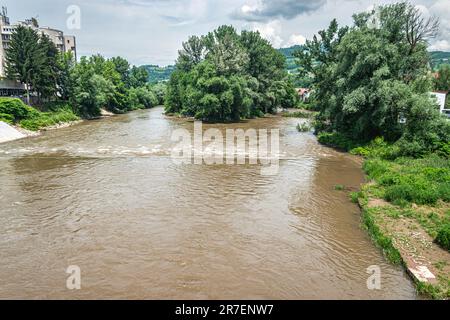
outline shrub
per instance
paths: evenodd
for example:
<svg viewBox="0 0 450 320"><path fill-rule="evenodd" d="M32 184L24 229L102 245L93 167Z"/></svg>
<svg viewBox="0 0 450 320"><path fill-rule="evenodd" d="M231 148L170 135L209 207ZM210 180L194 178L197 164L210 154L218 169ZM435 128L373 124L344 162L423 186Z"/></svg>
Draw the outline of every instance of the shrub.
<svg viewBox="0 0 450 320"><path fill-rule="evenodd" d="M307 119L314 118L315 114L316 113L304 111L295 111L297 112L287 113L283 113L282 117L298 118L302 118Z"/></svg>
<svg viewBox="0 0 450 320"><path fill-rule="evenodd" d="M446 223L441 227L435 240L435 242L447 250L450 251L450 223Z"/></svg>
<svg viewBox="0 0 450 320"><path fill-rule="evenodd" d="M39 113L35 116L31 118L20 121L20 126L28 130L35 131L39 130L39 129L58 124L66 122L74 121L79 120L79 117L75 115L72 111L64 110L59 112L51 113Z"/></svg>
<svg viewBox="0 0 450 320"><path fill-rule="evenodd" d="M23 119L26 119L38 115L39 111L23 103L21 99L15 98L0 98L0 114L4 114L9 115L13 117L13 122L17 122ZM10 118L12 117L6 117L6 119Z"/></svg>
<svg viewBox="0 0 450 320"><path fill-rule="evenodd" d="M325 145L336 148L341 150L348 151L358 147L359 144L355 141L348 137L340 133L335 132L333 133L329 133L323 132L318 135L318 138L319 142Z"/></svg>
<svg viewBox="0 0 450 320"><path fill-rule="evenodd" d="M9 124L13 124L14 120L14 116L10 114L6 114L0 113L0 121L1 121L5 122Z"/></svg>
<svg viewBox="0 0 450 320"><path fill-rule="evenodd" d="M430 186L426 184L416 183L402 183L404 184L399 184L388 187L385 192L385 199L390 202L392 202L397 205L405 206L405 202L410 203L415 203L421 205L434 205L440 197L439 191L434 186Z"/></svg>

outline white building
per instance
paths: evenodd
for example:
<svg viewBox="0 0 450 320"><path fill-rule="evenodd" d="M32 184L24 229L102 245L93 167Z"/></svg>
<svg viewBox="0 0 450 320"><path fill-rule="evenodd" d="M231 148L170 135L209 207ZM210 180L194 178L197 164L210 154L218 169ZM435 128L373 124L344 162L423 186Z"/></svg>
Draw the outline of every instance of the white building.
<svg viewBox="0 0 450 320"><path fill-rule="evenodd" d="M450 118L450 109L446 109L446 104L447 92L432 92L431 95L433 97L436 99L440 108L440 112Z"/></svg>
<svg viewBox="0 0 450 320"><path fill-rule="evenodd" d="M74 36L68 36L64 35L63 31L47 27L40 27L35 19L31 19L11 24L8 16L6 7L3 7L0 13L0 76L1 78L5 77L5 51L8 47L12 34L16 28L20 25L29 27L37 31L38 33L47 35L53 41L60 52L72 52L76 58L76 40Z"/></svg>

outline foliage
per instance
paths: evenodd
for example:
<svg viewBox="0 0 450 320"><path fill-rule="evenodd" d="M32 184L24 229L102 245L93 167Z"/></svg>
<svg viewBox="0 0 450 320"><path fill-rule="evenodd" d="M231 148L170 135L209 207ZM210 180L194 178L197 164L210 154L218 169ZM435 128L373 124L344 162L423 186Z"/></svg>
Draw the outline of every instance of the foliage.
<svg viewBox="0 0 450 320"><path fill-rule="evenodd" d="M0 121L2 121L9 124L13 124L14 120L14 116L10 114L8 114L0 113Z"/></svg>
<svg viewBox="0 0 450 320"><path fill-rule="evenodd" d="M23 103L20 99L14 98L0 98L0 120L12 124L18 124L22 127L29 130L35 131L45 127L65 122L78 120L79 118L73 112L70 106L66 104L54 103L48 105L47 108L50 112L41 112Z"/></svg>
<svg viewBox="0 0 450 320"><path fill-rule="evenodd" d="M440 91L450 91L450 64L445 64L440 67L438 71L438 77L434 79L434 84L435 90Z"/></svg>
<svg viewBox="0 0 450 320"><path fill-rule="evenodd" d="M332 147L345 151L349 151L357 147L359 145L354 140L343 134L341 134L336 132L332 133L322 132L318 134L318 141L323 144Z"/></svg>
<svg viewBox="0 0 450 320"><path fill-rule="evenodd" d="M79 120L79 117L73 113L72 109L68 109L64 110L60 110L56 112L45 112L47 113L40 112L36 115L28 119L20 120L20 126L24 128L32 131L36 131L43 128L55 125L62 123L74 121Z"/></svg>
<svg viewBox="0 0 450 320"><path fill-rule="evenodd" d="M441 246L449 251L450 251L450 223L446 223L441 227L435 240L435 242L439 244Z"/></svg>
<svg viewBox="0 0 450 320"><path fill-rule="evenodd" d="M315 114L311 112L300 111L296 111L296 112L287 113L283 113L283 117L297 118L301 118L308 119L314 118Z"/></svg>
<svg viewBox="0 0 450 320"><path fill-rule="evenodd" d="M285 70L285 58L256 32L244 31L239 35L233 27L223 26L205 36L201 37L191 37L183 44L183 48L179 53L176 68L168 84L165 105L167 113L175 113L193 117L206 121L238 121L242 119L260 116L265 113L275 113L278 107L284 108L293 107L297 102L297 97L294 86L290 81Z"/></svg>
<svg viewBox="0 0 450 320"><path fill-rule="evenodd" d="M383 160L379 158L375 158L367 160L364 165L364 169L370 178L376 181L384 190L384 199L395 204L403 205L413 203L420 204L435 205L439 200L449 202L450 200L450 165L449 161L436 155L432 155L421 159L399 158L394 161Z"/></svg>
<svg viewBox="0 0 450 320"><path fill-rule="evenodd" d="M149 75L148 81L153 84L162 82L166 82L169 81L172 74L175 70L175 66L169 65L171 66L161 67L157 65L146 65L142 66L146 69Z"/></svg>
<svg viewBox="0 0 450 320"><path fill-rule="evenodd" d="M16 98L0 98L0 113L4 119L9 119L10 121L15 123L21 120L29 118L37 115L38 111L35 109L24 104L20 99Z"/></svg>
<svg viewBox="0 0 450 320"><path fill-rule="evenodd" d="M374 28L370 24L372 17L370 13L363 13L354 16L354 26L340 28L334 19L328 29L321 31L300 50L295 54L302 66L301 75L312 75L316 106L319 112L316 128L317 132L337 133L346 140L366 143L380 136L391 142L401 139L399 145L403 155L417 156L427 154L441 148L450 139L450 124L441 119L437 106L428 95L433 85L429 75L426 37L435 32L435 21L420 20L420 14L413 6L406 2L380 7L379 28ZM411 34L411 25L423 21L423 25L417 26L417 33ZM352 145L340 138L340 148ZM330 140L331 136L324 135L321 140ZM406 118L406 124L400 123L402 118Z"/></svg>
<svg viewBox="0 0 450 320"><path fill-rule="evenodd" d="M28 95L31 87L36 87L41 78L42 73L46 71L44 67L44 63L46 59L44 48L39 45L40 37L37 32L30 28L22 26L18 26L12 35L8 49L6 51L5 60L6 74L9 79L16 80L26 85Z"/></svg>
<svg viewBox="0 0 450 320"><path fill-rule="evenodd" d="M434 52L430 52L430 56L431 66L433 70L437 70L444 64L450 64L450 52L436 51L432 51Z"/></svg>
<svg viewBox="0 0 450 320"><path fill-rule="evenodd" d="M374 241L383 251L383 252L390 262L394 264L402 264L402 259L399 251L395 248L393 244L392 239L385 235L380 229L375 219L375 209L365 209L363 212L363 221L365 226L372 237Z"/></svg>

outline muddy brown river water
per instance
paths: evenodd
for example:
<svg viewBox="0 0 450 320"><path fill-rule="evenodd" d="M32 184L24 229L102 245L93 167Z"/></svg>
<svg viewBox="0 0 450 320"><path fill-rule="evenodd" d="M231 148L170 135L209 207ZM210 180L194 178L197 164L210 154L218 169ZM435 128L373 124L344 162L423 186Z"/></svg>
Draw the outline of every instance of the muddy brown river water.
<svg viewBox="0 0 450 320"><path fill-rule="evenodd" d="M333 186L340 184L356 190L364 179L358 159L319 145L312 134L298 133L295 127L300 120L279 117L253 120L246 123L214 126L221 128L280 128L281 159L278 175L262 177L259 165L177 165L170 157L172 131L179 128L193 129L192 121L166 118L161 107L100 120L85 122L71 127L47 132L41 136L0 145L0 298L51 299L134 299L417 299L413 285L401 268L389 265L362 228L359 208L349 201L348 192L335 190ZM81 270L82 289L73 291L66 289L66 267L77 264ZM366 282L369 276L365 269L376 264L381 268L381 290L368 290Z"/></svg>

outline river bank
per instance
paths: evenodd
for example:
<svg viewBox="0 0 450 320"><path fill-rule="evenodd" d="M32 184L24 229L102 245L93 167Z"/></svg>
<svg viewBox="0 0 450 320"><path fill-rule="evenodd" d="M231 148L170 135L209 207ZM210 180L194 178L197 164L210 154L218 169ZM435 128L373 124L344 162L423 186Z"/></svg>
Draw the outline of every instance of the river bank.
<svg viewBox="0 0 450 320"><path fill-rule="evenodd" d="M31 137L35 137L40 135L44 132L59 129L66 128L80 123L86 120L76 120L74 121L64 122L56 124L46 127L40 129L36 131L31 131L16 125L11 125L7 123L0 121L0 144L12 141Z"/></svg>
<svg viewBox="0 0 450 320"><path fill-rule="evenodd" d="M450 175L450 164L447 157L441 155L433 154L418 158L405 158L393 156L395 152L395 147L386 143L381 139L377 139L370 145L349 150L352 143L328 138L324 139L319 136L319 140L326 145L333 141L332 147L336 147L364 157L363 169L366 174L366 183L362 185L361 190L351 194L351 199L361 207L364 225L375 242L390 262L397 265L402 265L411 277L416 285L418 292L434 299L450 299L450 256L449 249L450 195L449 187Z"/></svg>

